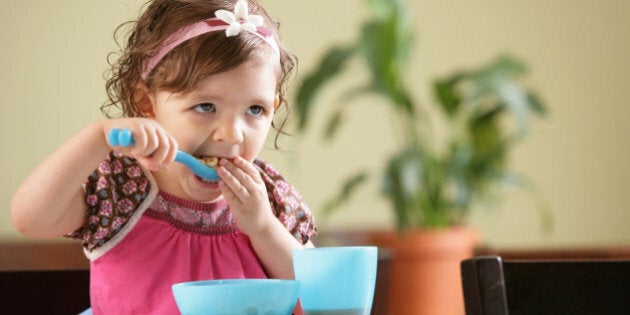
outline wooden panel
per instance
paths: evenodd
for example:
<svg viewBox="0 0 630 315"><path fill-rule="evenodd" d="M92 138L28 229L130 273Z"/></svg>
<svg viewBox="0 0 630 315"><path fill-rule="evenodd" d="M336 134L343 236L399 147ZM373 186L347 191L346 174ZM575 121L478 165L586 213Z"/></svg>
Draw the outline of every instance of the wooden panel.
<svg viewBox="0 0 630 315"><path fill-rule="evenodd" d="M475 251L475 256L492 255L500 256L505 260L573 260L577 259L584 260L588 259L601 260L621 259L630 260L630 246L623 246L618 245L614 246L584 247L542 248L519 249L501 248L485 247L487 246L478 247Z"/></svg>
<svg viewBox="0 0 630 315"><path fill-rule="evenodd" d="M8 242L0 243L0 270L49 270L72 269L89 269L89 261L84 254L80 242L60 241L58 242Z"/></svg>
<svg viewBox="0 0 630 315"><path fill-rule="evenodd" d="M543 247L539 248L505 248L489 246L481 243L475 250L475 256L485 256L494 255L502 257L504 260L527 259L542 260L551 259L555 260L560 259L626 259L630 260L630 245L581 246L547 248ZM317 239L323 246L338 245L373 245L370 241L374 232L380 232L380 230L334 230L320 233Z"/></svg>

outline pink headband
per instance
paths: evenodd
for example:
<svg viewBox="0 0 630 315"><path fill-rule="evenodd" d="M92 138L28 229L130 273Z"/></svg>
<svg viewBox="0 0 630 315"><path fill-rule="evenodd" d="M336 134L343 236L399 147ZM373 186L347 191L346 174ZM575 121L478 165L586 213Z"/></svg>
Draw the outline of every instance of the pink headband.
<svg viewBox="0 0 630 315"><path fill-rule="evenodd" d="M236 3L234 13L226 10L219 10L215 12L216 17L204 20L185 27L170 35L163 46L150 58L146 61L141 76L144 81L162 58L177 46L186 41L197 36L211 32L225 30L228 37L234 36L239 34L242 29L257 36L266 42L274 51L279 58L280 54L278 45L272 36L272 32L264 26L262 17L255 15L248 15L247 6L246 1L240 0Z"/></svg>

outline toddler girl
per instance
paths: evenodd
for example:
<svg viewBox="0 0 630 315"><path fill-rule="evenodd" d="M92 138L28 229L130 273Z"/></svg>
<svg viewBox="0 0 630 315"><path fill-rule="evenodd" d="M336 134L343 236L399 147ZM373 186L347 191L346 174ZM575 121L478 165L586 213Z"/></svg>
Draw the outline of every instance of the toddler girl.
<svg viewBox="0 0 630 315"><path fill-rule="evenodd" d="M16 191L11 204L13 226L26 235L45 238L64 235L83 240L85 253L91 262L91 301L94 314L178 314L171 290L171 284L186 281L229 278L293 278L292 249L312 246L311 239L316 233L313 217L299 194L269 164L256 158L265 142L278 106L286 106L285 82L294 65L294 59L280 41L276 25L261 6L253 0L153 0L133 26L121 57L112 67L112 75L106 84L111 106L119 106L124 117L92 123L66 142L35 169ZM178 148L201 159L217 157L219 181L207 181L197 176L181 163L173 163ZM135 140L133 147L112 147L106 139L111 129L129 129Z"/></svg>

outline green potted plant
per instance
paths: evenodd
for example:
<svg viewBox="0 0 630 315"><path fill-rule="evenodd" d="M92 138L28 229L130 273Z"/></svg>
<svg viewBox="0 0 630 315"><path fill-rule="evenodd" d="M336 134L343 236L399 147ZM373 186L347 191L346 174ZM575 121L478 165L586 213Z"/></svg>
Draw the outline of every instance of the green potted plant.
<svg viewBox="0 0 630 315"><path fill-rule="evenodd" d="M349 61L359 59L367 70L368 82L347 92L342 106L336 106L325 128L327 138L334 138L341 123L343 112L355 96L368 94L381 97L397 119L394 123L402 141L399 150L384 162L381 179L383 193L390 202L395 215L397 232L377 233L371 242L391 249L394 254L390 283L389 302L392 314L423 314L464 313L460 289L446 288L436 282L452 283L459 288L459 261L471 255L476 240L475 233L465 227L470 211L482 205L489 205L502 194L502 186L524 184L526 180L509 169L507 163L509 153L527 134L529 122L533 115L544 115L546 106L534 93L517 80L526 73L525 64L510 56L502 56L479 68L455 72L433 82L434 101L430 110L418 104L406 80L409 70L408 61L413 49L413 29L406 15L405 3L401 0L366 0L373 15L362 26L357 41L329 48L313 72L305 74L297 91L295 101L298 118L298 132L307 132L317 94L350 66L358 64ZM349 200L355 190L372 177L365 171L350 176L340 188L339 194L331 198L324 210L328 212L338 208ZM436 119L446 126L448 134L442 143L435 143L432 130L426 129L437 125L423 123L428 119ZM458 249L458 253L446 254L453 259L438 266L435 262L436 254L449 246ZM425 288L419 282L434 275L444 275L447 269L455 269L456 274L435 280ZM419 264L430 265L430 270L414 270L410 258L419 258ZM431 306L429 301L446 298L446 305ZM426 240L435 241L437 245L425 245ZM428 254L416 252L427 249L433 252ZM456 238L455 245L445 245Z"/></svg>

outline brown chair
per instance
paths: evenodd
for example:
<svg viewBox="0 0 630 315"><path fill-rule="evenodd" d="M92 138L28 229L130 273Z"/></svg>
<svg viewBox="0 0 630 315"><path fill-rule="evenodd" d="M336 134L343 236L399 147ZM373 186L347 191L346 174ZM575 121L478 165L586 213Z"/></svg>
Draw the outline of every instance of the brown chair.
<svg viewBox="0 0 630 315"><path fill-rule="evenodd" d="M538 315L553 314L630 314L630 260L503 260L498 256L481 256L465 260L461 263L462 281L467 315L505 315L534 314Z"/></svg>
<svg viewBox="0 0 630 315"><path fill-rule="evenodd" d="M37 242L33 241L25 241L23 242L0 242L0 313L5 314L78 314L90 307L89 292L89 262L83 253L80 242L60 241Z"/></svg>

